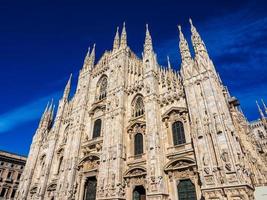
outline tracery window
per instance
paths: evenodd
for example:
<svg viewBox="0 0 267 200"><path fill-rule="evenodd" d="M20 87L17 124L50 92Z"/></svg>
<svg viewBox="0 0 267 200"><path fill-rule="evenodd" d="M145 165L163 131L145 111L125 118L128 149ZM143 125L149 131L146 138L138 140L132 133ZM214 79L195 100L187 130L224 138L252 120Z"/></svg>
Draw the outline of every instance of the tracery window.
<svg viewBox="0 0 267 200"><path fill-rule="evenodd" d="M174 145L177 145L182 144L186 142L185 140L185 136L184 131L183 123L179 121L177 121L173 123L172 126L173 142Z"/></svg>
<svg viewBox="0 0 267 200"><path fill-rule="evenodd" d="M191 180L187 179L188 180L181 180L178 185L177 187L178 191L178 198L179 196L178 200L197 200L196 196L195 187L193 183L192 184Z"/></svg>
<svg viewBox="0 0 267 200"><path fill-rule="evenodd" d="M134 138L134 155L138 155L143 154L143 135L141 133L137 133Z"/></svg>
<svg viewBox="0 0 267 200"><path fill-rule="evenodd" d="M144 106L144 104L142 96L137 96L134 101L133 106L134 107L133 110L132 116L134 117L138 117L143 115L145 111Z"/></svg>
<svg viewBox="0 0 267 200"><path fill-rule="evenodd" d="M100 136L101 134L101 126L102 122L101 119L97 119L94 123L93 134L93 138L96 138Z"/></svg>
<svg viewBox="0 0 267 200"><path fill-rule="evenodd" d="M107 79L107 77L105 76L103 76L99 81L97 88L97 98L98 100L102 100L102 99L106 98L107 90L107 82L108 84Z"/></svg>

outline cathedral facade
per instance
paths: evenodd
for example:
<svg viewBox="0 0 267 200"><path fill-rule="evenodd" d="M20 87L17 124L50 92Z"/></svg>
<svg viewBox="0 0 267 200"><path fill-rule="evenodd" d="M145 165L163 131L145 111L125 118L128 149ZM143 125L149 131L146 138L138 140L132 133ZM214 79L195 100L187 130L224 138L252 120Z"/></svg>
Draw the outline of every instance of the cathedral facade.
<svg viewBox="0 0 267 200"><path fill-rule="evenodd" d="M177 200L195 200L204 199L223 200L227 199L238 200L249 200L254 199L253 193L256 186L267 185L267 173L266 146L260 153L256 141L251 139L253 129L240 110L238 100L232 97L222 82L209 56L204 43L191 20L191 39L194 50L194 56L191 55L188 44L179 25L179 47L182 60L180 71L173 70L169 61L167 67L159 66L153 47L151 36L147 25L142 58L137 57L128 46L125 23L120 34L116 32L112 50L105 52L99 60L95 63L95 45L88 52L80 71L76 90L73 97L69 98L71 86L71 76L68 81L54 117L54 104L47 105L35 134L33 138L26 166L22 176L16 198L18 200Z"/></svg>

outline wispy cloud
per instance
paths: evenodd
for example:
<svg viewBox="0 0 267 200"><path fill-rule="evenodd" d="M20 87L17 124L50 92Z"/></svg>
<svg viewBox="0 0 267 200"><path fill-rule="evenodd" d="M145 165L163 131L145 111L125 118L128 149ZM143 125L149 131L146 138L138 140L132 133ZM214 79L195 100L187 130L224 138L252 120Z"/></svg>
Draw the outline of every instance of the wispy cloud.
<svg viewBox="0 0 267 200"><path fill-rule="evenodd" d="M52 94L38 99L21 106L2 114L0 114L0 134L14 129L19 126L28 122L30 122L36 120L41 117L41 115L48 101L52 99L52 98L57 99L59 98L60 92L56 92Z"/></svg>
<svg viewBox="0 0 267 200"><path fill-rule="evenodd" d="M255 99L263 98L267 98L267 94L266 90L267 84L267 19L266 14L255 11L252 4L248 4L235 13L229 13L223 16L211 18L205 21L197 21L195 24L206 45L210 55L216 66L224 82L233 94L240 98L241 102L246 113L250 119L257 117L257 111L255 108ZM169 54L173 59L177 60L179 50L178 47L178 33L174 38L167 40L156 48L158 55L165 55ZM190 44L189 24L184 30L184 31ZM167 60L163 57L159 59L161 63Z"/></svg>

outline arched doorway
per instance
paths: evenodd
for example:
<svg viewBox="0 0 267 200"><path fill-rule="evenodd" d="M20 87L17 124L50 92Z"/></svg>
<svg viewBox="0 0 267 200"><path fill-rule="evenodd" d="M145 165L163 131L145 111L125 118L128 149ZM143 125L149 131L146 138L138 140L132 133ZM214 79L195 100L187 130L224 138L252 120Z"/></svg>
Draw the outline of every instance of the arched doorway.
<svg viewBox="0 0 267 200"><path fill-rule="evenodd" d="M89 177L86 182L85 187L85 191L83 200L95 200L96 198L96 192L97 182L96 177Z"/></svg>
<svg viewBox="0 0 267 200"><path fill-rule="evenodd" d="M136 186L133 191L133 200L146 200L146 191L144 187L145 186L139 185L141 186Z"/></svg>
<svg viewBox="0 0 267 200"><path fill-rule="evenodd" d="M178 200L197 200L196 195L195 187L193 183L192 183L190 179L185 179L187 180L180 180L180 181L177 187L178 191Z"/></svg>

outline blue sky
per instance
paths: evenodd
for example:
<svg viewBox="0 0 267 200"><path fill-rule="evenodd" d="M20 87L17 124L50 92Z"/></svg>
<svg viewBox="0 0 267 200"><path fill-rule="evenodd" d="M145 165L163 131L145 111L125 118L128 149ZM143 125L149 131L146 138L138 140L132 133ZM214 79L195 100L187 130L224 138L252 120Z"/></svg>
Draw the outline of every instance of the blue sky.
<svg viewBox="0 0 267 200"><path fill-rule="evenodd" d="M96 43L96 52L98 59L104 51L111 48L116 27L126 21L129 45L138 55L142 53L145 30L145 23L149 24L155 50L161 65L166 65L166 56L169 55L173 68L180 69L180 57L178 47L178 37L177 24L181 24L188 41L190 41L190 35L188 17L192 18L206 45L210 55L224 83L229 89L232 95L239 98L243 110L249 120L257 119L259 117L255 103L256 99L260 100L262 97L267 103L267 12L267 3L260 1L237 0L233 1L179 1L175 0L163 1L143 1L139 0L131 1L114 0L86 1L66 1L2 1L0 5L0 88L1 93L0 104L0 149L27 155L29 150L32 137L38 124L39 119L48 101L52 98L57 102L61 95L70 73L74 73L74 87L76 86L77 74L82 65L88 46Z"/></svg>

